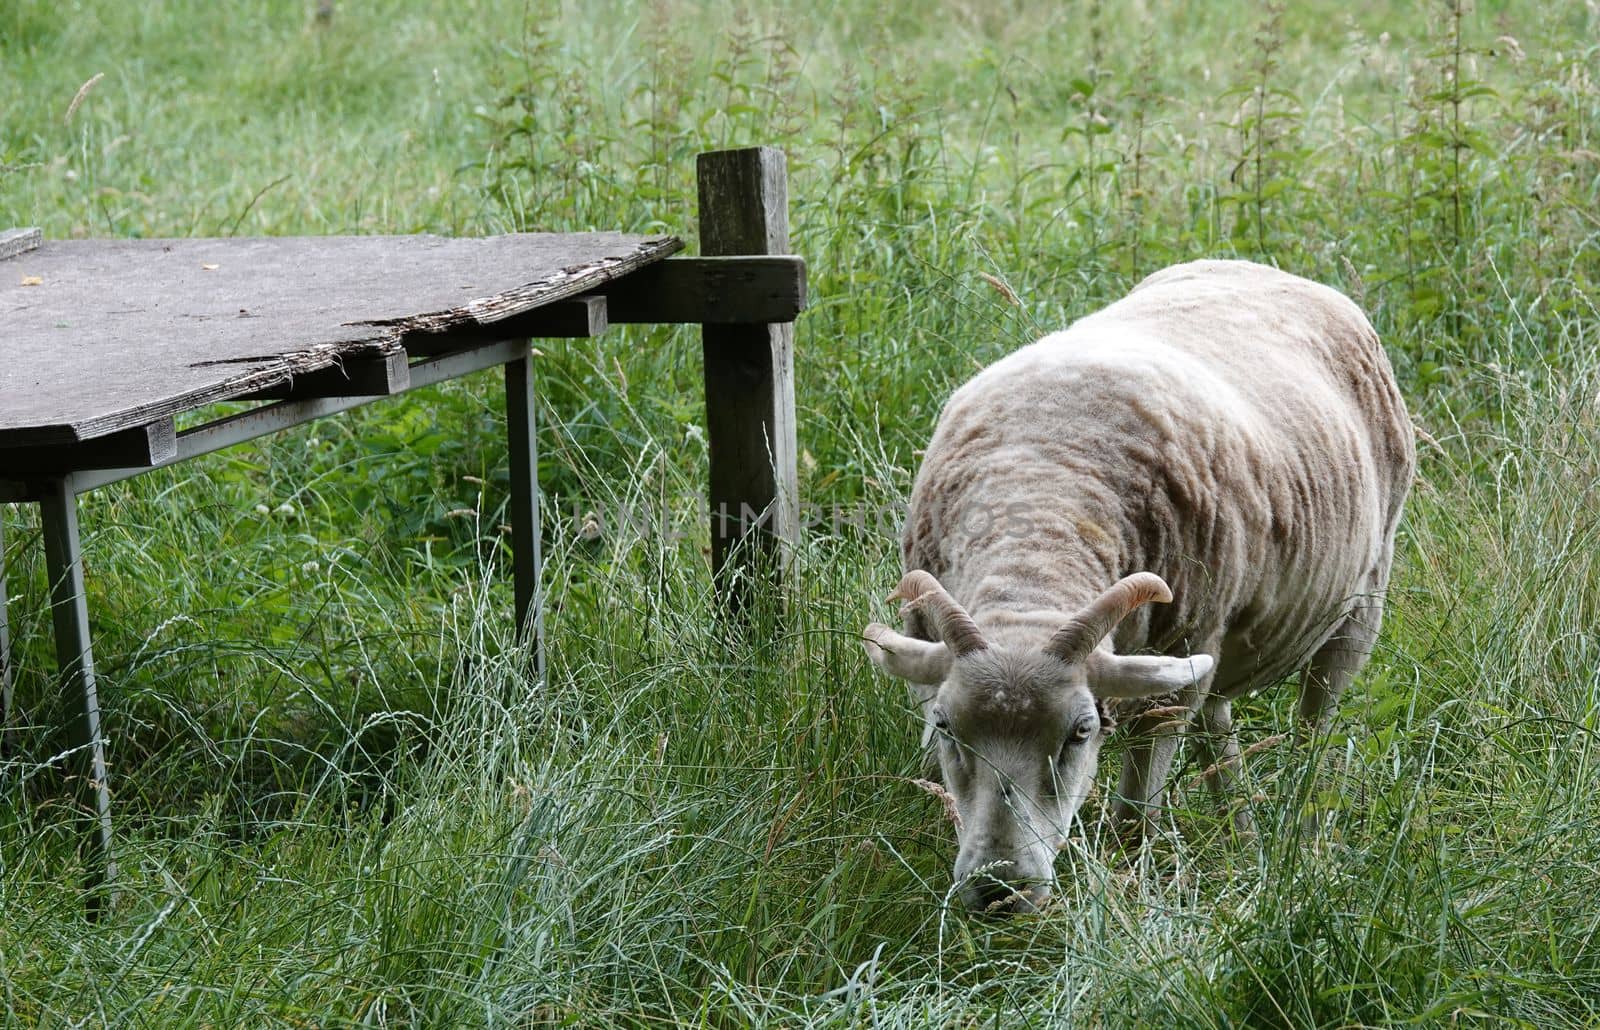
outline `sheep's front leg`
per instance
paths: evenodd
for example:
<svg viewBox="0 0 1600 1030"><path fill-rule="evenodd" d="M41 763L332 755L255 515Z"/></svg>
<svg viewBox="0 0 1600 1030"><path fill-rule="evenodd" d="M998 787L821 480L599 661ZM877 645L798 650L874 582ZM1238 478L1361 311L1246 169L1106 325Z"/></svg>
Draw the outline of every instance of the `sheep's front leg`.
<svg viewBox="0 0 1600 1030"><path fill-rule="evenodd" d="M1201 764L1203 782L1220 804L1231 809L1234 829L1241 836L1253 833L1253 821L1246 799L1238 795L1242 758L1240 746L1233 725L1230 699L1220 695L1207 695L1198 715L1198 723L1193 735L1197 761Z"/></svg>
<svg viewBox="0 0 1600 1030"><path fill-rule="evenodd" d="M1199 689L1185 690L1178 704L1160 707L1134 717L1127 726L1128 742L1124 751L1118 789L1112 805L1113 823L1125 838L1138 840L1154 830L1164 804L1165 787L1179 746L1198 699Z"/></svg>
<svg viewBox="0 0 1600 1030"><path fill-rule="evenodd" d="M1171 728L1140 735L1129 743L1124 752L1118 790L1112 806L1113 823L1125 838L1135 842L1154 831L1163 803L1163 791L1182 735Z"/></svg>
<svg viewBox="0 0 1600 1030"><path fill-rule="evenodd" d="M1217 739L1227 739L1237 762L1238 745L1232 734L1231 710L1226 699L1212 698L1208 691L1216 673L1214 668L1178 695L1175 704L1159 706L1133 717L1126 730L1130 739L1124 753L1118 791L1112 806L1114 825L1128 838L1137 839L1151 833L1165 804L1164 794L1178 748L1189 728L1190 719L1199 712L1202 737L1199 743L1203 749ZM1213 655L1221 653L1220 641L1214 641L1196 650ZM1209 707L1212 700L1221 701L1220 709Z"/></svg>

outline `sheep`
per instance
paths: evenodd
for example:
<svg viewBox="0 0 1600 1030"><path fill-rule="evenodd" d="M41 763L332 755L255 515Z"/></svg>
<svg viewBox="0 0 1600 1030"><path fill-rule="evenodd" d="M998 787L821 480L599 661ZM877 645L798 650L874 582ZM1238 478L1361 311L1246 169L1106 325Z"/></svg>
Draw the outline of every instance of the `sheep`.
<svg viewBox="0 0 1600 1030"><path fill-rule="evenodd" d="M969 908L1002 912L1034 910L1049 897L1055 856L1091 787L1102 743L1114 725L1108 704L1136 708L1111 813L1117 825L1147 833L1158 814L1177 747L1187 727L1208 787L1225 798L1241 760L1231 701L1302 670L1297 721L1308 733L1324 729L1338 698L1370 654L1379 629L1398 523L1416 464L1412 425L1379 338L1358 306L1338 291L1257 263L1209 260L1177 265L1149 276L1118 302L1003 358L960 387L945 405L915 481L902 539L903 577L890 599L903 601L904 634L874 622L862 632L868 657L884 672L907 681L958 814L957 890Z"/></svg>

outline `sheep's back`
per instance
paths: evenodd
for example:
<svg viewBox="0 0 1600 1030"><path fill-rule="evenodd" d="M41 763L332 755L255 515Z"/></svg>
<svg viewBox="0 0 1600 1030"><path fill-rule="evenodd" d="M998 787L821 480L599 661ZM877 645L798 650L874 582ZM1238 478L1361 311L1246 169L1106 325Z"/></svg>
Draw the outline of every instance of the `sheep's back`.
<svg viewBox="0 0 1600 1030"><path fill-rule="evenodd" d="M1360 309L1336 291L1269 268L1242 262L1195 262L1152 275L1121 301L1001 360L956 392L943 413L916 483L904 543L906 566L928 568L973 610L1076 604L1121 574L1146 568L1167 578L1178 600L1144 610L1118 632L1118 649L1221 647L1218 690L1238 689L1285 674L1325 638L1387 556L1414 464L1412 431L1381 344ZM1024 534L1005 532L1008 523L969 515L1005 504L1028 515Z"/></svg>

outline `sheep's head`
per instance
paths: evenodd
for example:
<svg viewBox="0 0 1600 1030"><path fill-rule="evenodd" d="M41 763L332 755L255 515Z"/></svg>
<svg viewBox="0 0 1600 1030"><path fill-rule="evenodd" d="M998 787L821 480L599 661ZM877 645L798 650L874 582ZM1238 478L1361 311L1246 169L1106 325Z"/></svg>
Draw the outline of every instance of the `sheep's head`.
<svg viewBox="0 0 1600 1030"><path fill-rule="evenodd" d="M989 643L963 608L925 571L906 574L890 600L901 599L940 640L932 642L902 635L879 623L867 626L862 642L873 662L886 672L906 680L922 703L926 719L925 740L936 746L945 786L955 799L960 846L954 872L962 899L972 909L989 912L1031 911L1048 898L1056 854L1093 781L1100 747L1112 728L1100 699L1146 697L1182 690L1210 672L1214 660L1205 654L1185 658L1117 656L1102 645L1121 619L1145 602L1171 600L1171 591L1159 577L1145 572L1126 577L1074 615L1038 650L1020 651Z"/></svg>

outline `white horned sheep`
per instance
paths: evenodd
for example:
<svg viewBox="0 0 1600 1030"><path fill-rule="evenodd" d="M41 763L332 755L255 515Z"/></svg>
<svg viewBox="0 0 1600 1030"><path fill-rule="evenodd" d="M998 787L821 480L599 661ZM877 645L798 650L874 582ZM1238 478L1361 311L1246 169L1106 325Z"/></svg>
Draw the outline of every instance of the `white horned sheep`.
<svg viewBox="0 0 1600 1030"><path fill-rule="evenodd" d="M959 389L946 404L916 480L901 546L905 574L891 600L903 600L904 635L876 622L864 630L865 649L879 668L910 683L959 816L955 876L963 901L980 911L1031 911L1049 895L1055 855L1094 778L1098 753L1111 725L1103 700L1176 695L1176 703L1132 720L1112 817L1141 831L1157 810L1181 735L1190 722L1208 786L1225 795L1240 760L1230 701L1303 669L1298 714L1306 727L1319 728L1372 649L1380 622L1397 526L1416 463L1412 426L1377 334L1354 302L1332 289L1260 264L1199 260L1145 278L1126 298L996 362Z"/></svg>

